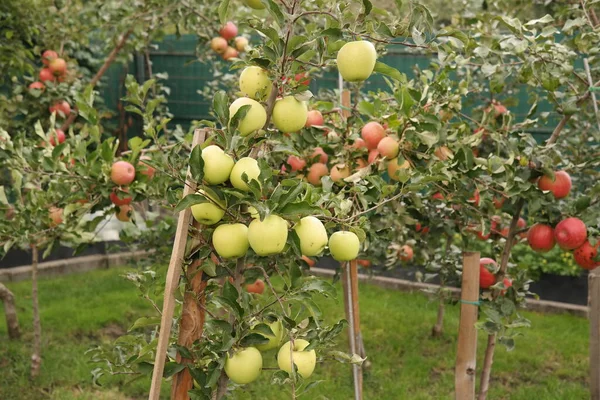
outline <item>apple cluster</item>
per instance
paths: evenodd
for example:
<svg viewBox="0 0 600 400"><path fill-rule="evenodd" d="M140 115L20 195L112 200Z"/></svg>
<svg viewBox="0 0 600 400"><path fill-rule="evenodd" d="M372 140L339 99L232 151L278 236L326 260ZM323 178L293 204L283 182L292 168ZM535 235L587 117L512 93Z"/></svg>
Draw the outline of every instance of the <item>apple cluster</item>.
<svg viewBox="0 0 600 400"><path fill-rule="evenodd" d="M235 58L237 58L240 52L245 52L248 46L249 42L247 38L243 36L237 36L238 32L238 28L233 22L229 21L219 30L219 36L213 38L210 43L210 46L212 50L221 55L224 60L229 60ZM233 40L233 46L229 45L231 40Z"/></svg>
<svg viewBox="0 0 600 400"><path fill-rule="evenodd" d="M129 191L127 186L134 182L136 175L136 169L131 163L121 160L116 162L111 166L110 177L111 181L116 185L110 194L110 200L116 207L116 216L119 221L126 222L130 221L133 210L132 204L133 198L128 195ZM140 174L145 175L151 180L155 173L155 169L141 160L149 160L150 157L142 156L138 164L138 169Z"/></svg>
<svg viewBox="0 0 600 400"><path fill-rule="evenodd" d="M48 82L64 82L67 75L67 62L62 58L60 58L56 52L52 50L46 50L42 55L42 62L44 66L39 73L39 80L32 83L28 86L30 90L39 91L44 91ZM66 100L60 100L49 106L49 113L56 113L57 117L66 118L71 112L71 106ZM56 130L56 141L54 137L49 140L54 147L56 142L61 143L65 141L65 133L61 130Z"/></svg>

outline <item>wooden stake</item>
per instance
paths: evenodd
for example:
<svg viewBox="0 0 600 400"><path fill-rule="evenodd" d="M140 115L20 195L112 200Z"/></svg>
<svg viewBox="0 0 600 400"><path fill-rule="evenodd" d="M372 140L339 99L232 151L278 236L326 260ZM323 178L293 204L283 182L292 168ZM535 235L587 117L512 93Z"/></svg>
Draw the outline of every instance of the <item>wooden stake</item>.
<svg viewBox="0 0 600 400"><path fill-rule="evenodd" d="M455 371L455 400L473 400L475 397L475 383L477 340L477 331L475 325L477 321L479 296L479 266L480 256L479 252L465 252L463 255L463 265L461 299L461 306L458 341L457 355Z"/></svg>
<svg viewBox="0 0 600 400"><path fill-rule="evenodd" d="M343 105L342 112L342 116L347 119L351 114L350 108L351 100L351 94L349 90L343 90L342 93L342 107Z"/></svg>
<svg viewBox="0 0 600 400"><path fill-rule="evenodd" d="M184 299L182 314L180 321L178 344L188 348L197 340L201 338L205 319L204 305L205 303L204 291L206 287L206 282L202 280L202 271L197 271L201 264L201 260L195 260L188 268L186 272L186 277L189 283ZM188 391L193 388L193 378L187 368L176 374L173 378L171 390L171 400L189 400ZM183 364L189 364L194 360L184 358L177 352L176 362Z"/></svg>
<svg viewBox="0 0 600 400"><path fill-rule="evenodd" d="M358 278L356 261L354 260L345 265L342 270L342 281L346 318L349 324L348 334L349 340L350 353L361 355L361 346L360 321L358 303ZM362 369L360 365L352 364L355 400L362 400Z"/></svg>
<svg viewBox="0 0 600 400"><path fill-rule="evenodd" d="M359 355L364 358L365 356L364 344L362 339L360 319L359 304L358 272L357 264L357 260L352 260L349 264L349 272L351 287L350 293L353 319L354 337L356 352ZM363 373L361 365L357 365L358 373L358 385L359 395L358 399L362 400L363 396Z"/></svg>
<svg viewBox="0 0 600 400"><path fill-rule="evenodd" d="M178 288L185 252L190 222L191 210L188 208L179 213L173 249L167 274L161 322L150 391L149 396L149 400L159 400L163 374L171 330L172 323L175 304L175 293ZM184 186L183 197L195 192L196 188L196 183L191 177L190 169L188 169L185 188ZM197 129L194 133L192 148L204 141L206 133L204 129Z"/></svg>
<svg viewBox="0 0 600 400"><path fill-rule="evenodd" d="M588 278L589 310L590 336L590 345L589 349L590 363L590 391L592 400L600 400L600 267L590 271Z"/></svg>

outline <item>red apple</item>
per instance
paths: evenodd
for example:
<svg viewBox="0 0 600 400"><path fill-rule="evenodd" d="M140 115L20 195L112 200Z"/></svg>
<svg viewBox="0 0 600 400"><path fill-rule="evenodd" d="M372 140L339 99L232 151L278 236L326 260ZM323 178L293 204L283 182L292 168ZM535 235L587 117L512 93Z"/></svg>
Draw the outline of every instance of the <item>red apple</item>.
<svg viewBox="0 0 600 400"><path fill-rule="evenodd" d="M473 203L475 207L479 207L480 203L480 195L478 189L475 189L474 196L468 200Z"/></svg>
<svg viewBox="0 0 600 400"><path fill-rule="evenodd" d="M238 30L237 26L233 23L234 22L229 21L220 29L219 33L221 37L228 41L234 38L237 36Z"/></svg>
<svg viewBox="0 0 600 400"><path fill-rule="evenodd" d="M61 208L55 207L53 206L49 208L49 216L51 220L50 227L55 227L63 222L63 209Z"/></svg>
<svg viewBox="0 0 600 400"><path fill-rule="evenodd" d="M51 134L50 136L49 143L53 146L57 146L57 145L62 143L66 140L66 136L64 132L60 129L55 129L55 134Z"/></svg>
<svg viewBox="0 0 600 400"><path fill-rule="evenodd" d="M297 73L294 78L296 82L298 82L299 85L308 86L310 82L310 78L308 78L308 75L304 72L300 72L302 73Z"/></svg>
<svg viewBox="0 0 600 400"><path fill-rule="evenodd" d="M47 66L49 65L50 61L55 59L59 56L58 55L55 51L51 50L47 50L43 52L42 57L42 63Z"/></svg>
<svg viewBox="0 0 600 400"><path fill-rule="evenodd" d="M43 82L49 81L53 82L57 79L49 68L42 68L39 73L39 80Z"/></svg>
<svg viewBox="0 0 600 400"><path fill-rule="evenodd" d="M497 265L496 261L490 258L480 258L480 288L487 289L492 286L496 283L496 279L495 275L486 268L486 265L490 264Z"/></svg>
<svg viewBox="0 0 600 400"><path fill-rule="evenodd" d="M391 159L397 157L399 153L399 144L394 138L387 136L380 140L377 146L377 150L381 156Z"/></svg>
<svg viewBox="0 0 600 400"><path fill-rule="evenodd" d="M246 287L246 291L249 293L263 294L265 288L265 284L263 280L259 279L258 279L252 284L247 284Z"/></svg>
<svg viewBox="0 0 600 400"><path fill-rule="evenodd" d="M111 201L114 205L119 206L129 205L132 201L132 197L119 197L118 193L116 192L128 193L128 189L127 188L117 189L119 188L114 188L109 197Z"/></svg>
<svg viewBox="0 0 600 400"><path fill-rule="evenodd" d="M357 169L361 169L367 167L368 165L367 161L362 158L359 158L354 161L356 161Z"/></svg>
<svg viewBox="0 0 600 400"><path fill-rule="evenodd" d="M518 230L522 230L522 229L526 228L527 224L526 222L523 218L519 218L517 225ZM522 238L526 238L527 236L527 232L523 232L518 235Z"/></svg>
<svg viewBox="0 0 600 400"><path fill-rule="evenodd" d="M553 181L551 177L543 176L539 179L538 184L539 189L545 191L549 191L553 193L555 199L561 199L567 196L571 190L572 184L570 176L567 172L563 171L556 171Z"/></svg>
<svg viewBox="0 0 600 400"><path fill-rule="evenodd" d="M147 156L143 156L139 158L141 159L138 163L138 170L139 168L141 174L146 175L149 179L153 178L156 171L155 168L146 163L143 162L143 160L150 160L151 158Z"/></svg>
<svg viewBox="0 0 600 400"><path fill-rule="evenodd" d="M315 161L315 160L320 163L327 163L328 159L328 156L321 147L316 147L313 152L310 158L311 161ZM319 156L317 160L316 157Z"/></svg>
<svg viewBox="0 0 600 400"><path fill-rule="evenodd" d="M399 249L398 255L401 261L407 262L412 260L414 256L414 252L411 246L407 245L403 245L400 250Z"/></svg>
<svg viewBox="0 0 600 400"><path fill-rule="evenodd" d="M423 235L428 233L430 229L428 226L422 227L421 223L417 222L415 226L415 227L416 232L421 232Z"/></svg>
<svg viewBox="0 0 600 400"><path fill-rule="evenodd" d="M437 200L444 201L445 199L444 195L442 193L438 192L437 192L433 194L432 197L433 200Z"/></svg>
<svg viewBox="0 0 600 400"><path fill-rule="evenodd" d="M230 59L238 57L238 52L235 48L231 47L227 47L225 51L223 52L222 57L225 60L230 60Z"/></svg>
<svg viewBox="0 0 600 400"><path fill-rule="evenodd" d="M55 58L49 62L48 66L50 70L53 74L57 76L64 76L67 70L67 64L65 60L61 58Z"/></svg>
<svg viewBox="0 0 600 400"><path fill-rule="evenodd" d="M498 197L494 197L493 200L494 207L497 209L501 209L502 208L504 203L505 203L506 197L502 196Z"/></svg>
<svg viewBox="0 0 600 400"><path fill-rule="evenodd" d="M49 112L52 113L56 112L57 116L64 118L65 118L70 115L71 109L70 104L63 100L56 103L49 107Z"/></svg>
<svg viewBox="0 0 600 400"><path fill-rule="evenodd" d="M356 149L367 148L367 146L365 142L362 138L358 138L354 141L353 146Z"/></svg>
<svg viewBox="0 0 600 400"><path fill-rule="evenodd" d="M590 270L594 269L600 266L600 261L596 261L596 259L600 245L600 241L597 242L595 246L592 246L589 241L586 240L583 245L576 249L573 254L575 260L578 265L585 269Z"/></svg>
<svg viewBox="0 0 600 400"><path fill-rule="evenodd" d="M309 110L305 126L306 127L308 128L314 126L323 126L324 124L324 120L323 116L320 111L316 110Z"/></svg>
<svg viewBox="0 0 600 400"><path fill-rule="evenodd" d="M135 178L135 169L131 163L124 161L117 161L112 165L111 170L111 179L113 183L120 186L123 185L128 185L132 183Z"/></svg>
<svg viewBox="0 0 600 400"><path fill-rule="evenodd" d="M573 250L583 245L587 237L587 228L584 222L579 219L574 217L570 217L559 222L556 226L554 232L555 239L560 248L564 250Z"/></svg>
<svg viewBox="0 0 600 400"><path fill-rule="evenodd" d="M44 90L45 89L45 85L41 82L37 81L32 83L27 87L30 89Z"/></svg>
<svg viewBox="0 0 600 400"><path fill-rule="evenodd" d="M552 227L548 225L538 223L530 228L527 234L527 241L533 251L544 253L550 251L555 245L554 231Z"/></svg>
<svg viewBox="0 0 600 400"><path fill-rule="evenodd" d="M211 49L220 54L224 53L227 48L228 48L228 44L227 40L222 37L218 36L220 37L215 37L211 40L210 45Z"/></svg>
<svg viewBox="0 0 600 400"><path fill-rule="evenodd" d="M373 149L369 151L368 158L368 163L371 164L375 163L379 157L379 152L377 149Z"/></svg>
<svg viewBox="0 0 600 400"><path fill-rule="evenodd" d="M376 122L372 121L364 125L361 131L361 135L369 149L376 149L379 143L386 135L385 130L382 125Z"/></svg>
<svg viewBox="0 0 600 400"><path fill-rule="evenodd" d="M308 182L315 186L321 186L321 177L328 175L329 171L327 166L322 163L315 163L310 167L308 172L307 177Z"/></svg>
<svg viewBox="0 0 600 400"><path fill-rule="evenodd" d="M371 266L371 261L364 259L358 259L357 262L357 264L364 268L367 268Z"/></svg>
<svg viewBox="0 0 600 400"><path fill-rule="evenodd" d="M351 175L350 174L350 168L346 164L340 163L342 164L337 164L332 167L330 174L331 179L335 182L339 182Z"/></svg>
<svg viewBox="0 0 600 400"><path fill-rule="evenodd" d="M505 277L503 280L503 284L505 288L506 289L502 290L500 294L503 295L505 295L508 288L512 287L512 280L508 278Z"/></svg>
<svg viewBox="0 0 600 400"><path fill-rule="evenodd" d="M305 160L299 157L292 155L290 155L287 160L287 164L289 164L291 168L292 171L298 171L302 170L306 167L306 163L307 164Z"/></svg>

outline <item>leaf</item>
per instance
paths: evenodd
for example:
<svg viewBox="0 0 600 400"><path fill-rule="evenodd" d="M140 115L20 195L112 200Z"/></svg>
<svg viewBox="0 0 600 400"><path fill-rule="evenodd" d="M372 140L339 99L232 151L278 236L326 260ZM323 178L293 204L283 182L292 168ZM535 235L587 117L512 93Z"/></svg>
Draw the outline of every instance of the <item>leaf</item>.
<svg viewBox="0 0 600 400"><path fill-rule="evenodd" d="M218 119L222 126L227 126L229 121L229 117L228 98L226 92L221 90L214 94L213 101L213 109L218 118Z"/></svg>
<svg viewBox="0 0 600 400"><path fill-rule="evenodd" d="M219 19L221 24L224 25L226 22L227 14L230 0L222 0L219 5L218 10Z"/></svg>
<svg viewBox="0 0 600 400"><path fill-rule="evenodd" d="M180 201L177 205L174 210L174 212L179 212L192 206L196 204L205 203L210 201L205 197L201 195L197 194L189 194Z"/></svg>
<svg viewBox="0 0 600 400"><path fill-rule="evenodd" d="M0 186L0 203L5 205L9 205L9 203L6 195L4 186Z"/></svg>
<svg viewBox="0 0 600 400"><path fill-rule="evenodd" d="M437 143L439 140L438 134L434 132L425 131L423 132L416 132L417 137L418 136L422 143L426 144L429 148L430 147Z"/></svg>
<svg viewBox="0 0 600 400"><path fill-rule="evenodd" d="M309 215L322 214L322 210L320 207L313 205L306 201L302 201L300 202L287 204L287 205L279 210L279 214L283 217L285 216L290 217L297 217Z"/></svg>
<svg viewBox="0 0 600 400"><path fill-rule="evenodd" d="M159 317L142 317L137 319L134 323L128 330L128 332L130 332L134 330L142 327L153 326L159 325L161 321L161 317L157 316Z"/></svg>
<svg viewBox="0 0 600 400"><path fill-rule="evenodd" d="M446 27L437 33L436 37L453 37L459 40L466 46L469 42L469 38L466 34L459 30L450 27Z"/></svg>
<svg viewBox="0 0 600 400"><path fill-rule="evenodd" d="M400 82L406 82L406 76L395 68L392 67L382 62L377 61L374 68L374 72L378 72L379 73L390 77Z"/></svg>
<svg viewBox="0 0 600 400"><path fill-rule="evenodd" d="M240 345L244 347L253 346L259 344L265 344L269 342L268 338L258 333L250 333L242 338L240 341Z"/></svg>
<svg viewBox="0 0 600 400"><path fill-rule="evenodd" d="M579 18L572 19L568 19L564 25L562 29L564 33L570 33L574 28L578 28L584 25L585 25L586 21L584 17L577 17Z"/></svg>
<svg viewBox="0 0 600 400"><path fill-rule="evenodd" d="M43 129L40 121L39 120L34 124L34 128L35 132L42 140L46 141L47 139L45 133Z"/></svg>
<svg viewBox="0 0 600 400"><path fill-rule="evenodd" d="M185 369L185 365L174 362L169 362L167 363L166 363L164 368L163 375L164 378L168 378L176 374L184 369Z"/></svg>
<svg viewBox="0 0 600 400"><path fill-rule="evenodd" d="M237 130L240 122L246 115L250 110L251 106L250 104L246 104L246 105L241 106L232 117L229 123L229 127L230 131Z"/></svg>
<svg viewBox="0 0 600 400"><path fill-rule="evenodd" d="M371 12L373 7L372 3L368 0L362 0L363 5L364 9L364 17L368 16Z"/></svg>
<svg viewBox="0 0 600 400"><path fill-rule="evenodd" d="M190 154L189 163L190 171L192 176L196 182L201 182L203 178L204 174L204 161L202 157L202 150L201 145L196 145Z"/></svg>
<svg viewBox="0 0 600 400"><path fill-rule="evenodd" d="M524 24L526 26L532 26L538 24L546 24L554 21L554 19L551 15L547 14L543 17L538 19L531 20Z"/></svg>

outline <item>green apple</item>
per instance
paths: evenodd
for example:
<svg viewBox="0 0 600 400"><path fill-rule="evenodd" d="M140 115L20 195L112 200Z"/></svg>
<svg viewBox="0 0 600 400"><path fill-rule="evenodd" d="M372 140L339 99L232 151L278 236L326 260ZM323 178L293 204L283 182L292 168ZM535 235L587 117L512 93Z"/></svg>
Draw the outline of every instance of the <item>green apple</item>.
<svg viewBox="0 0 600 400"><path fill-rule="evenodd" d="M315 256L321 254L328 242L328 238L326 230L322 222L314 216L308 216L301 219L299 223L294 228L294 229L300 240L301 253L306 256Z"/></svg>
<svg viewBox="0 0 600 400"><path fill-rule="evenodd" d="M279 368L284 371L288 372L288 374L292 374L291 357L293 357L293 361L296 366L298 374L305 379L309 378L312 374L316 365L316 354L315 350L305 351L304 350L309 344L309 342L303 339L294 339L294 345L292 349L292 355L290 355L290 351L291 343L289 342L285 343L279 350L277 358Z"/></svg>
<svg viewBox="0 0 600 400"><path fill-rule="evenodd" d="M251 8L256 9L264 9L265 7L265 5L259 0L243 0L245 4Z"/></svg>
<svg viewBox="0 0 600 400"><path fill-rule="evenodd" d="M256 160L252 158L248 157L244 157L237 161L234 166L229 177L230 181L234 187L240 190L246 191L250 190L247 184L243 181L242 177L244 173L246 173L249 181L254 180L258 180L261 171Z"/></svg>
<svg viewBox="0 0 600 400"><path fill-rule="evenodd" d="M357 235L352 232L346 231L339 231L332 234L329 240L329 249L333 258L338 261L347 261L354 260L358 255L360 247L360 243Z"/></svg>
<svg viewBox="0 0 600 400"><path fill-rule="evenodd" d="M267 120L267 116L266 111L261 104L250 98L245 97L236 99L229 107L230 121L240 108L245 105L250 105L250 108L244 117L239 123L238 129L241 135L242 136L246 136L263 128Z"/></svg>
<svg viewBox="0 0 600 400"><path fill-rule="evenodd" d="M277 100L273 109L272 120L276 127L281 131L285 133L297 132L305 126L308 116L308 110L306 102L297 100L292 96L287 96L282 99Z"/></svg>
<svg viewBox="0 0 600 400"><path fill-rule="evenodd" d="M223 258L238 258L246 254L249 248L248 235L248 229L246 225L239 223L234 223L232 224L223 224L218 226L214 231L212 237L212 243L217 254Z"/></svg>
<svg viewBox="0 0 600 400"><path fill-rule="evenodd" d="M225 213L226 205L225 201L221 200L215 193L208 193L208 191L200 190L199 194L206 198L206 202L193 205L191 208L192 214L195 220L204 225L214 225L222 219Z"/></svg>
<svg viewBox="0 0 600 400"><path fill-rule="evenodd" d="M262 356L259 350L254 347L248 347L234 353L230 358L228 353L224 368L225 372L231 381L237 384L247 384L257 379L261 373L263 362Z"/></svg>
<svg viewBox="0 0 600 400"><path fill-rule="evenodd" d="M339 51L337 55L337 63L338 69L344 80L351 82L365 81L371 75L375 67L377 55L375 47L371 42L365 41L353 41L345 44Z"/></svg>
<svg viewBox="0 0 600 400"><path fill-rule="evenodd" d="M208 183L214 185L223 183L227 180L234 165L234 161L232 157L224 153L224 151L219 147L215 145L210 145L202 150L202 158L204 162L204 180Z"/></svg>
<svg viewBox="0 0 600 400"><path fill-rule="evenodd" d="M255 219L249 224L248 236L250 245L255 253L260 256L265 256L277 254L282 252L286 243L288 234L288 229L287 222L282 218L276 215L272 214L266 217L262 222L260 219Z"/></svg>
<svg viewBox="0 0 600 400"><path fill-rule="evenodd" d="M257 66L249 66L244 69L241 74L239 80L239 84L240 92L245 96L257 100L262 100L269 96L272 88L272 84L268 76L267 71Z"/></svg>
<svg viewBox="0 0 600 400"><path fill-rule="evenodd" d="M269 324L267 324L275 335L267 335L260 333L263 336L269 340L269 342L264 344L256 345L257 349L263 352L276 348L280 345L283 336L284 330L281 321L277 320Z"/></svg>
<svg viewBox="0 0 600 400"><path fill-rule="evenodd" d="M256 219L261 217L260 216L256 208L252 206L249 206L247 209L247 211L250 215L252 219Z"/></svg>

